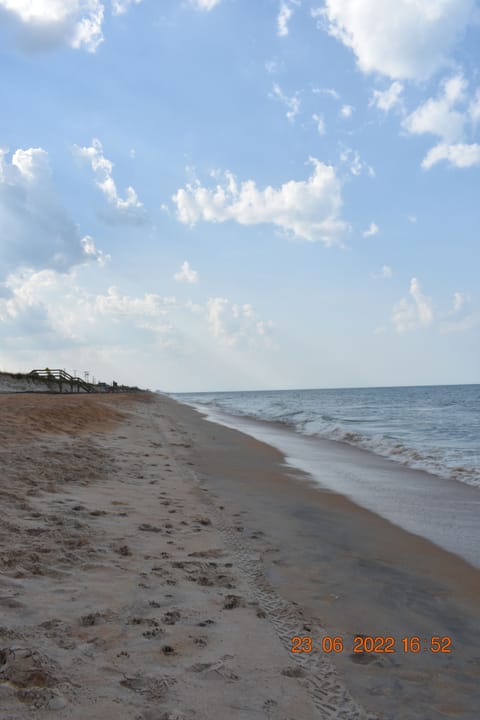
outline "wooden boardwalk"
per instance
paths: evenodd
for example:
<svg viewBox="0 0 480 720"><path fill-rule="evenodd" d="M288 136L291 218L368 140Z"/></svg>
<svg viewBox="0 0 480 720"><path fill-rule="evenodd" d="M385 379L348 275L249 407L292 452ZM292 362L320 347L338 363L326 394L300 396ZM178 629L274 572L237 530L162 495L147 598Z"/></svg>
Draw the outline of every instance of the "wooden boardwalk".
<svg viewBox="0 0 480 720"><path fill-rule="evenodd" d="M69 392L99 392L94 385L85 381L78 377L74 377L62 369L54 369L46 368L44 369L33 369L28 375L32 377L40 378L48 383L53 382L58 384L59 388L59 392L64 392L64 386L67 393L66 387L70 388Z"/></svg>

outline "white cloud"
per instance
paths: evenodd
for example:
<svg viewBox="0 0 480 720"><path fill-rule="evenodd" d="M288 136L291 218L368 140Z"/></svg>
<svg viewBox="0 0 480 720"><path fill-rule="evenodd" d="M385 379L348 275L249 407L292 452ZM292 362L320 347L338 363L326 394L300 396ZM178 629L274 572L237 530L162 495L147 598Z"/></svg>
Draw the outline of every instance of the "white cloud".
<svg viewBox="0 0 480 720"><path fill-rule="evenodd" d="M297 93L291 97L286 96L281 89L279 85L276 82L273 86L273 96L281 101L287 108L286 116L289 121L293 122L299 111L300 107L300 101Z"/></svg>
<svg viewBox="0 0 480 720"><path fill-rule="evenodd" d="M180 271L174 274L174 279L178 281L182 281L190 283L197 283L199 278L198 277L198 272L193 270L187 260L182 265Z"/></svg>
<svg viewBox="0 0 480 720"><path fill-rule="evenodd" d="M325 6L312 11L312 16L319 19L319 26L354 51L360 68L364 73L377 72L393 78L421 79L430 76L439 68L448 63L449 57L457 41L465 31L475 6L474 0L325 0Z"/></svg>
<svg viewBox="0 0 480 720"><path fill-rule="evenodd" d="M37 269L48 268L67 269L76 264L95 259L102 264L107 258L96 249L93 240L88 236L82 239L79 229L66 212L54 185L47 152L41 148L17 149L8 161L8 151L0 150L0 225L2 229L2 238L0 244L0 262L3 277L19 266Z"/></svg>
<svg viewBox="0 0 480 720"><path fill-rule="evenodd" d="M469 298L464 294L458 291L453 294L453 300L451 309L446 314L443 322L440 327L441 333L466 332L476 327L480 322L480 313L477 311L467 311L469 303Z"/></svg>
<svg viewBox="0 0 480 720"><path fill-rule="evenodd" d="M400 334L420 328L430 326L433 320L433 311L431 302L429 298L425 297L422 293L419 282L416 278L412 278L410 284L409 293L413 301L404 298L397 303L393 308L392 319L396 332Z"/></svg>
<svg viewBox="0 0 480 720"><path fill-rule="evenodd" d="M277 19L277 32L278 36L283 37L288 35L288 23L293 13L292 7L286 2L281 2L279 12Z"/></svg>
<svg viewBox="0 0 480 720"><path fill-rule="evenodd" d="M332 88L318 88L316 87L311 90L315 94L325 94L331 97L335 100L339 101L340 100L340 96L338 92L334 89Z"/></svg>
<svg viewBox="0 0 480 720"><path fill-rule="evenodd" d="M347 119L351 117L354 111L354 107L350 105L346 104L341 107L340 114L343 118Z"/></svg>
<svg viewBox="0 0 480 720"><path fill-rule="evenodd" d="M262 321L250 304L234 304L225 298L216 297L208 300L206 304L207 321L211 335L221 344L233 347L246 344L252 346L259 340L267 343L273 326L271 321Z"/></svg>
<svg viewBox="0 0 480 720"><path fill-rule="evenodd" d="M435 135L440 139L440 143L429 150L422 162L423 169L429 169L437 163L444 160L453 166L460 168L470 167L480 164L480 145L476 143L469 143L465 142L466 129L470 123L475 124L477 95L470 103L468 107L467 82L461 73L442 81L441 91L437 98L431 98L421 105L405 119L403 124L406 130L413 134L420 134L427 133Z"/></svg>
<svg viewBox="0 0 480 720"><path fill-rule="evenodd" d="M475 143L471 144L456 144L450 145L441 143L430 150L422 161L422 168L429 169L437 163L443 160L458 168L466 168L480 165L480 144Z"/></svg>
<svg viewBox="0 0 480 720"><path fill-rule="evenodd" d="M222 0L190 0L191 5L198 10L204 11L208 12L215 8Z"/></svg>
<svg viewBox="0 0 480 720"><path fill-rule="evenodd" d="M6 279L0 299L0 343L3 351L9 350L33 351L41 347L43 353L53 346L57 351L70 349L70 357L76 361L78 352L86 349L90 358L97 358L100 351L116 351L120 348L135 347L136 355L148 356L149 348L171 348L177 353L191 353L207 347L211 350L223 346L240 351L271 346L272 323L262 319L250 303L239 304L225 298L209 298L201 304L181 303L174 297L148 292L138 295L126 295L113 286L101 293L94 293L82 286L80 274L75 271L60 273L50 270L11 273Z"/></svg>
<svg viewBox="0 0 480 720"><path fill-rule="evenodd" d="M292 5L298 5L300 4L299 0L282 0L280 4L279 12L277 18L277 35L280 37L284 37L288 35L289 31L288 25L294 11Z"/></svg>
<svg viewBox="0 0 480 720"><path fill-rule="evenodd" d="M88 235L81 239L81 243L84 253L88 258L95 259L99 265L103 266L111 259L110 255L103 253L103 251L98 250L92 237Z"/></svg>
<svg viewBox="0 0 480 720"><path fill-rule="evenodd" d="M95 52L103 40L102 27L104 16L104 6L100 0L0 0L0 14L12 23L16 31L21 44L28 50L40 50L62 45L67 45L76 49L84 48L89 52Z"/></svg>
<svg viewBox="0 0 480 720"><path fill-rule="evenodd" d="M463 76L458 74L443 82L440 95L436 99L431 98L421 105L403 121L404 126L411 134L419 134L428 133L436 135L448 142L456 141L462 137L467 117L455 107L465 99L467 85Z"/></svg>
<svg viewBox="0 0 480 720"><path fill-rule="evenodd" d="M342 204L341 185L333 167L324 164L316 159L310 158L314 170L307 180L301 181L290 180L277 188L269 186L262 190L257 188L255 181L249 180L239 184L232 173L226 171L224 185L218 185L213 189L202 187L198 180L178 190L172 198L177 207L177 216L181 223L193 225L200 220L211 222L221 222L233 220L243 225L254 225L262 223L271 223L295 237L309 241L320 241L330 245L340 242L342 237L348 231L348 225L340 217Z"/></svg>
<svg viewBox="0 0 480 720"><path fill-rule="evenodd" d="M358 152L345 146L340 155L340 159L341 163L347 166L351 174L355 176L360 176L364 171L371 177L375 177L375 172L373 168L364 161L361 158Z"/></svg>
<svg viewBox="0 0 480 720"><path fill-rule="evenodd" d="M126 13L130 5L135 4L140 4L143 0L112 0L112 11L114 15L118 15Z"/></svg>
<svg viewBox="0 0 480 720"><path fill-rule="evenodd" d="M167 317L177 300L148 292L139 297L123 295L114 287L109 287L106 293L94 294L82 287L75 272L61 273L51 270L31 271L11 274L3 284L9 295L0 299L0 336L4 334L9 342L21 341L22 346L34 346L38 342L43 345L54 343L59 346L79 345L106 346L113 344L129 345L136 341L152 339L169 334L172 329ZM30 338L31 327L38 324L38 332L43 338Z"/></svg>
<svg viewBox="0 0 480 720"><path fill-rule="evenodd" d="M139 222L145 218L143 205L139 200L136 192L134 188L129 185L126 189L126 195L124 199L119 196L115 182L112 176L113 167L113 163L104 156L101 142L97 139L93 139L91 147L80 147L76 145L73 148L74 152L78 157L86 159L90 162L91 166L96 178L96 185L102 192L110 204L118 213L118 217L128 221Z"/></svg>
<svg viewBox="0 0 480 720"><path fill-rule="evenodd" d="M395 107L401 105L402 101L402 95L404 88L403 84L396 80L384 91L374 90L372 98L369 104L377 107L385 112L388 112Z"/></svg>
<svg viewBox="0 0 480 720"><path fill-rule="evenodd" d="M326 132L326 128L325 125L324 116L319 114L313 114L312 117L316 124L318 133L323 136Z"/></svg>
<svg viewBox="0 0 480 720"><path fill-rule="evenodd" d="M362 234L363 237L370 237L375 235L379 233L379 228L377 224L376 223L372 221L369 226Z"/></svg>

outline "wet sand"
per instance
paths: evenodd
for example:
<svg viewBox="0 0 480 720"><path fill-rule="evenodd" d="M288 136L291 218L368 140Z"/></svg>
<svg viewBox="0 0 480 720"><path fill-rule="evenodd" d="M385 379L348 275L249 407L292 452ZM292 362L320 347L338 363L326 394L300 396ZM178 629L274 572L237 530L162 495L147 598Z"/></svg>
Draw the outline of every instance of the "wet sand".
<svg viewBox="0 0 480 720"><path fill-rule="evenodd" d="M314 719L477 718L480 699L479 573L467 564L332 493L318 491L305 476L287 469L280 453L240 433L209 423L192 410L166 397L150 395L65 396L0 394L0 718L19 720L33 715L39 718L169 720L224 718ZM401 653L401 637L452 636L452 654ZM354 634L395 636L397 653L351 653ZM343 653L292 653L292 636L311 637L316 648L325 635L343 638Z"/></svg>

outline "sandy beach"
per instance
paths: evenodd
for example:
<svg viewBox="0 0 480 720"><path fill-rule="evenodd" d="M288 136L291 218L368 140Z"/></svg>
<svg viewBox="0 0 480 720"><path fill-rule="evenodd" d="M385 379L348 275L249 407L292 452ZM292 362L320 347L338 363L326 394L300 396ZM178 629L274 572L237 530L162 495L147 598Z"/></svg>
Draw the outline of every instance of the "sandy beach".
<svg viewBox="0 0 480 720"><path fill-rule="evenodd" d="M0 718L7 720L62 718L104 720L209 720L213 718L292 720L330 719L355 720L398 720L477 719L480 706L480 573L464 561L358 507L341 496L320 489L286 466L281 453L236 431L206 421L197 412L167 397L151 394L66 395L1 393L0 398L1 503L0 546ZM354 652L354 636L393 637L395 652ZM293 637L312 638L312 653L292 653ZM431 652L432 637L451 638L451 653ZM341 638L342 650L337 653L321 650L324 637ZM402 650L402 638L420 637L422 648L418 653Z"/></svg>

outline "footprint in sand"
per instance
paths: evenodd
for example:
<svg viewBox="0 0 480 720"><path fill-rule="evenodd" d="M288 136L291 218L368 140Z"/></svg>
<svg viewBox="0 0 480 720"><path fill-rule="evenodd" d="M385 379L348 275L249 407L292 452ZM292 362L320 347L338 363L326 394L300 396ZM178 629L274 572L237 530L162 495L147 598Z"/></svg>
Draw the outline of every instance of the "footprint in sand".
<svg viewBox="0 0 480 720"><path fill-rule="evenodd" d="M13 650L9 648L0 649L0 681L17 689L17 699L33 708L38 709L44 708L52 710L58 710L63 708L67 705L67 701L55 687L59 681L59 669L55 663L47 657L34 650L26 648L17 648Z"/></svg>
<svg viewBox="0 0 480 720"><path fill-rule="evenodd" d="M134 692L145 696L148 700L153 701L163 700L167 694L170 686L177 682L172 678L165 677L160 679L143 676L125 677L120 683L120 685Z"/></svg>
<svg viewBox="0 0 480 720"><path fill-rule="evenodd" d="M132 554L130 549L128 545L123 545L115 549L115 552L122 556L129 556Z"/></svg>
<svg viewBox="0 0 480 720"><path fill-rule="evenodd" d="M245 606L245 600L240 596L230 594L225 596L223 606L223 608L229 610Z"/></svg>
<svg viewBox="0 0 480 720"><path fill-rule="evenodd" d="M168 625L175 625L178 620L180 620L181 616L180 612L176 610L172 610L174 611L169 611L164 615L162 619L163 623L164 623Z"/></svg>
<svg viewBox="0 0 480 720"><path fill-rule="evenodd" d="M153 532L158 533L163 532L161 528L157 526L154 526L148 523L143 523L137 527L140 531L149 532Z"/></svg>
<svg viewBox="0 0 480 720"><path fill-rule="evenodd" d="M205 551L199 551L193 552L188 554L189 557L208 558L213 557L217 558L223 556L224 552L219 549L212 549ZM231 562L229 565L231 566Z"/></svg>

